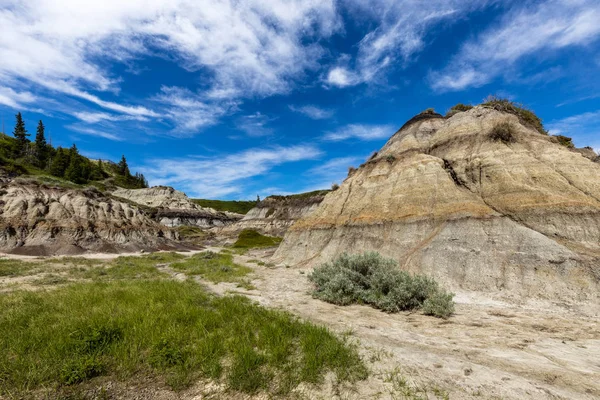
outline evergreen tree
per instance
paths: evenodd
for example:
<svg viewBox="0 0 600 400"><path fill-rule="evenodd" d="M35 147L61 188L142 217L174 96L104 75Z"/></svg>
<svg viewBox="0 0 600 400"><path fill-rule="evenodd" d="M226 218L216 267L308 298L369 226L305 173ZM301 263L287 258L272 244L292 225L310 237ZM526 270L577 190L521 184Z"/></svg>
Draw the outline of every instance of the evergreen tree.
<svg viewBox="0 0 600 400"><path fill-rule="evenodd" d="M126 159L124 155L122 155L122 157L119 163L118 164L118 170L119 174L123 176L128 177L131 175L129 169Z"/></svg>
<svg viewBox="0 0 600 400"><path fill-rule="evenodd" d="M19 112L16 116L16 124L13 133L14 136L17 140L17 152L16 156L19 157L23 156L27 147L28 139L26 138L30 135L27 132L21 113Z"/></svg>
<svg viewBox="0 0 600 400"><path fill-rule="evenodd" d="M35 152L37 161L37 165L42 168L46 166L48 159L48 145L46 141L45 134L45 128L43 123L40 119L37 129L35 141Z"/></svg>
<svg viewBox="0 0 600 400"><path fill-rule="evenodd" d="M56 153L52 159L49 170L50 174L59 177L64 177L66 170L70 164L69 152L65 151L62 147L58 147Z"/></svg>
<svg viewBox="0 0 600 400"><path fill-rule="evenodd" d="M69 163L66 169L64 174L64 178L72 182L77 183L86 183L86 174L89 175L89 171L85 165L84 158L79 155L78 150L74 143L69 150Z"/></svg>

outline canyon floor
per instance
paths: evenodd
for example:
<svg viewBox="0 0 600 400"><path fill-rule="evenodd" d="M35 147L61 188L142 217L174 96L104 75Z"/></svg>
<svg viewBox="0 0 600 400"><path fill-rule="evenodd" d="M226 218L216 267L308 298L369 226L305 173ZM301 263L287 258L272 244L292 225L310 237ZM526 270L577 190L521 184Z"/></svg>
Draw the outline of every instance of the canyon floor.
<svg viewBox="0 0 600 400"><path fill-rule="evenodd" d="M235 262L253 269L249 276L253 289L245 289L231 283L214 284L195 277L198 282L219 295L231 293L244 295L266 307L286 310L304 319L323 325L357 343L364 359L371 372L366 380L353 385L338 385L330 378L321 388L303 387L295 393L299 398L382 399L595 399L600 397L600 324L597 317L581 310L543 303L516 304L477 293L456 293L456 314L446 321L416 313L387 314L363 305L337 306L311 298L308 278L311 269L300 269L269 263L274 248L234 255ZM180 393L171 392L155 382L122 383L106 382L117 398L195 399L214 398L249 398L243 395L224 393L215 385L203 381ZM0 277L0 291L38 288L33 282L41 277L26 276ZM157 266L174 279L185 280L185 275L172 270L166 264ZM86 258L105 259L113 256L89 253ZM11 256L9 257L31 260L35 258ZM213 247L208 250L221 251L222 247ZM54 273L60 275L60 263ZM50 280L45 287L53 287Z"/></svg>

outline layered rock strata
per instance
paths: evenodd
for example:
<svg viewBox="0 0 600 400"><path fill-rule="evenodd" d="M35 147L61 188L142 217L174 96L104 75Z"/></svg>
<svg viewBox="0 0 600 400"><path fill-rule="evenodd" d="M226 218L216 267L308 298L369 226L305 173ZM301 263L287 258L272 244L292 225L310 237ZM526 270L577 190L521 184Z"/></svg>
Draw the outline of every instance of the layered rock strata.
<svg viewBox="0 0 600 400"><path fill-rule="evenodd" d="M402 269L433 276L451 289L500 292L512 297L540 297L560 301L598 301L600 285L600 166L591 156L562 146L550 137L524 124L514 115L479 106L446 118L436 115L423 115L412 120L395 133L377 155L348 176L339 189L328 194L314 211L300 219L288 229L283 242L275 254L275 259L288 264L316 265L344 252L354 253L373 250L398 260ZM510 137L500 138L494 133L498 126L509 124Z"/></svg>

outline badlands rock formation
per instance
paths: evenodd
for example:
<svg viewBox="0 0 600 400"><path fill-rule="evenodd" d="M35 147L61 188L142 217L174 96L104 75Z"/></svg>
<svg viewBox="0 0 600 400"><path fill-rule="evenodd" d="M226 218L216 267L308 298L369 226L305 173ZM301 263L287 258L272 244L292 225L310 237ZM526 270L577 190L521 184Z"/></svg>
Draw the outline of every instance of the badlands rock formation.
<svg viewBox="0 0 600 400"><path fill-rule="evenodd" d="M93 188L81 190L51 187L24 180L16 180L9 183L4 183L0 189L0 251L36 255L69 254L78 254L87 250L101 252L115 252L177 248L177 233L158 224L145 212L138 207L111 196L107 196Z"/></svg>
<svg viewBox="0 0 600 400"><path fill-rule="evenodd" d="M377 155L348 176L339 189L328 194L315 211L297 221L287 232L274 258L288 264L316 265L343 252L353 253L374 250L399 261L402 269L431 275L453 290L473 290L499 293L508 297L536 297L559 301L593 301L597 306L600 289L600 165L588 151L582 153L558 144L556 140L522 123L518 116L479 106L448 118L435 114L422 114L410 121L393 135ZM495 126L508 122L512 128L512 137L503 141L493 137L491 133Z"/></svg>
<svg viewBox="0 0 600 400"><path fill-rule="evenodd" d="M115 196L129 200L141 205L157 209L156 218L162 225L170 227L176 227L184 225L206 228L229 225L241 219L244 215L228 212L220 212L210 208L202 207L192 202L183 192L175 190L171 187L159 186L145 189L119 189L113 192Z"/></svg>
<svg viewBox="0 0 600 400"><path fill-rule="evenodd" d="M240 231L243 229L252 229L264 234L282 237L289 227L297 220L312 213L318 206L324 198L327 191L317 191L299 195L285 196L270 196L266 198L259 203L246 214L242 220L227 228L228 231Z"/></svg>

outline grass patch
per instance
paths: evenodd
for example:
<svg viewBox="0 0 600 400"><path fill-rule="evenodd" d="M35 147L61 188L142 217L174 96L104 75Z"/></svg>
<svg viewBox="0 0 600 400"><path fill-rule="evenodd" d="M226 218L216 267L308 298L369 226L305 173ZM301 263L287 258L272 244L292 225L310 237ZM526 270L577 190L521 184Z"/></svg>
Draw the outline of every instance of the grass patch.
<svg viewBox="0 0 600 400"><path fill-rule="evenodd" d="M33 281L32 284L42 286L52 286L64 284L69 282L69 280L63 276L58 275L54 274L48 274L44 276Z"/></svg>
<svg viewBox="0 0 600 400"><path fill-rule="evenodd" d="M237 283L243 286L249 287L249 282L243 279L246 275L253 271L251 268L234 263L232 254L225 254L206 251L196 254L179 262L171 263L171 268L191 276L200 276L204 279L214 283L225 282L232 282Z"/></svg>
<svg viewBox="0 0 600 400"><path fill-rule="evenodd" d="M126 380L138 376L159 378L176 390L187 387L202 377L223 382L229 389L249 393L264 391L279 396L287 394L302 382L320 384L327 372L333 372L341 382L366 378L367 372L355 348L332 334L325 328L302 322L287 313L265 309L242 297L214 297L209 295L196 283L165 280L101 282L73 284L48 292L16 292L0 296L0 394L23 395L42 387L54 388L86 382L97 376L109 376L113 379Z"/></svg>
<svg viewBox="0 0 600 400"><path fill-rule="evenodd" d="M513 143L517 142L516 132L513 126L508 122L502 122L496 124L492 129L489 134L490 139L494 141L499 141L506 144Z"/></svg>
<svg viewBox="0 0 600 400"><path fill-rule="evenodd" d="M36 263L27 262L19 260L7 259L0 259L0 277L7 276L9 277L24 276L32 274L36 269L40 267L40 264Z"/></svg>
<svg viewBox="0 0 600 400"><path fill-rule="evenodd" d="M272 195L267 197L266 199L278 200L291 199L308 199L312 197L323 196L324 196L330 192L332 191L330 190L325 189L323 190L316 190L314 191L297 194L282 196L284 195Z"/></svg>
<svg viewBox="0 0 600 400"><path fill-rule="evenodd" d="M194 241L201 241L209 239L214 237L214 233L206 231L198 227L191 226L187 226L179 226L177 229L181 239L185 240Z"/></svg>
<svg viewBox="0 0 600 400"><path fill-rule="evenodd" d="M541 120L535 113L521 105L506 99L495 96L489 96L482 105L482 106L495 109L499 111L506 112L516 115L522 123L531 127L532 127L542 134L547 135L548 133L545 129Z"/></svg>
<svg viewBox="0 0 600 400"><path fill-rule="evenodd" d="M423 275L413 275L398 269L398 265L394 260L384 258L376 252L368 252L360 255L349 255L345 253L335 259L316 268L309 276L309 280L315 284L314 297L334 304L345 305L356 303L367 304L387 312L394 312L425 308L426 314L447 319L454 312L453 293L447 293L432 279Z"/></svg>
<svg viewBox="0 0 600 400"><path fill-rule="evenodd" d="M206 207L214 209L218 211L225 211L232 212L240 214L245 214L257 205L257 201L231 201L219 200L197 199L192 199L192 203L193 202L203 207Z"/></svg>
<svg viewBox="0 0 600 400"><path fill-rule="evenodd" d="M261 248L277 246L282 242L282 238L267 236L263 235L258 232L250 229L246 229L241 231L236 242L232 245L234 249L246 250L254 248Z"/></svg>
<svg viewBox="0 0 600 400"><path fill-rule="evenodd" d="M186 258L185 256L172 252L162 252L139 256L122 256L115 259L110 262L88 268L79 268L70 270L71 275L80 279L89 279L97 281L126 280L134 280L166 277L166 274L158 270L155 265L159 264L170 263Z"/></svg>
<svg viewBox="0 0 600 400"><path fill-rule="evenodd" d="M575 148L575 146L573 142L572 143L572 138L566 136L560 135L553 135L554 141L555 139L557 143L568 148Z"/></svg>

